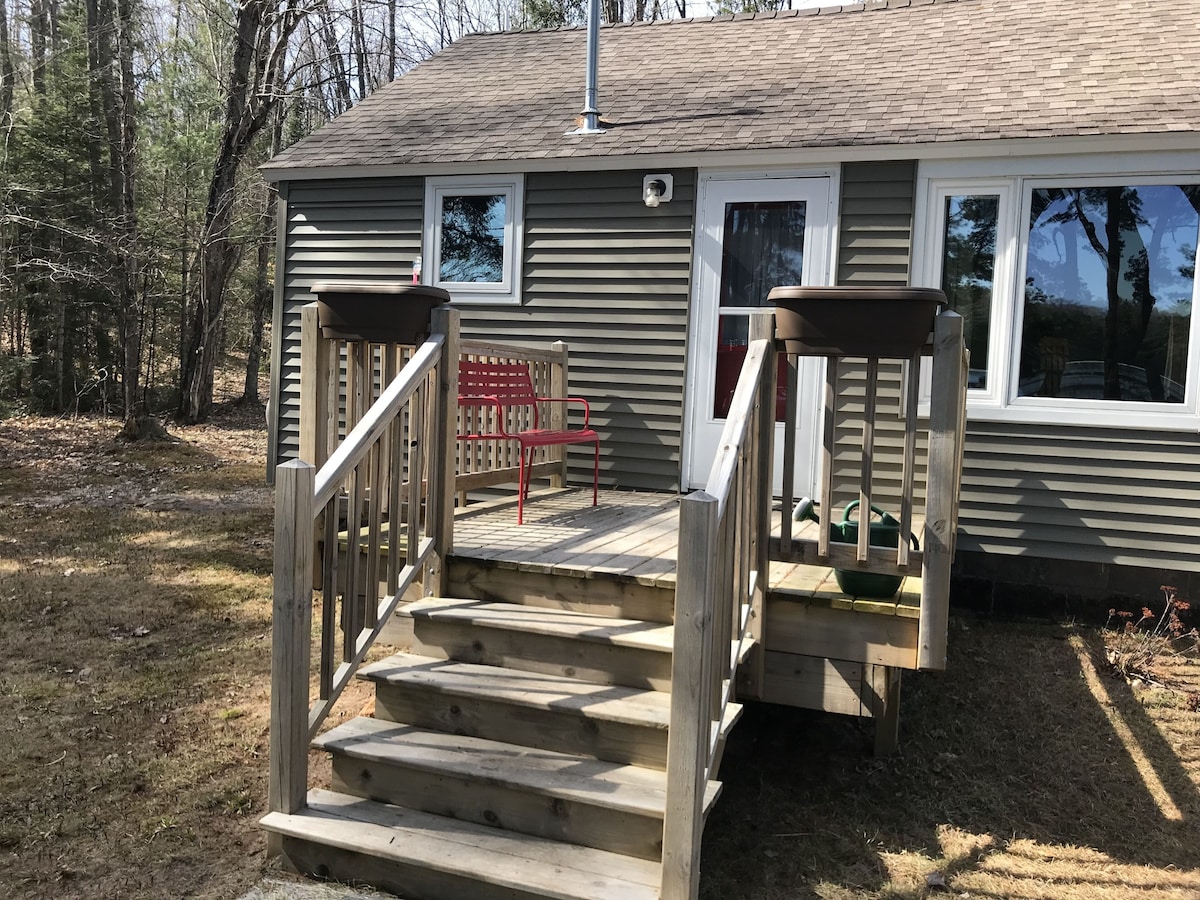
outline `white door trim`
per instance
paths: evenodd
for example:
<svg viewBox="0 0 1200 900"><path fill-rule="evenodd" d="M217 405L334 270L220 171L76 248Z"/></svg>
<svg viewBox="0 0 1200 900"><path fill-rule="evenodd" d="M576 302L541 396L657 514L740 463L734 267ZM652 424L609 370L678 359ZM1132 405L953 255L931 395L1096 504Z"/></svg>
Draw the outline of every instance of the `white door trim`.
<svg viewBox="0 0 1200 900"><path fill-rule="evenodd" d="M709 196L712 189L736 183L761 184L780 179L825 179L828 191L822 233L812 238L823 242L812 247L815 269L809 274L806 261L806 281L816 285L832 284L837 262L837 237L839 229L840 167L818 169L790 170L708 170L699 173L696 193L691 288L689 302L687 357L681 454L681 489L686 492L692 484L702 484L708 472L696 472L695 437L699 398L697 353L703 352L704 323L698 314L704 289L714 276L712 250L707 247L713 223L709 221ZM813 440L820 442L818 433Z"/></svg>

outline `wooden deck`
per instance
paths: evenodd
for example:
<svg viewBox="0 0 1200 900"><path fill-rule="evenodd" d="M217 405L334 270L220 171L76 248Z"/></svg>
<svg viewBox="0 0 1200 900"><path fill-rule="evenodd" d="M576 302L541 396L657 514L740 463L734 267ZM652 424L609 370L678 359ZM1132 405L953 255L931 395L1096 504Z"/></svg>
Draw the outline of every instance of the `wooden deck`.
<svg viewBox="0 0 1200 900"><path fill-rule="evenodd" d="M548 488L532 491L526 504L524 525L516 525L516 493L458 508L455 515L453 556L487 561L523 571L588 578L612 576L650 586L675 588L680 497L674 494L645 492L601 491L596 507L591 506L591 491L577 488Z"/></svg>
<svg viewBox="0 0 1200 900"><path fill-rule="evenodd" d="M646 586L674 589L678 546L679 494L601 490L597 506L591 506L590 490L578 488L545 488L533 491L525 507L525 524L516 525L516 495L497 497L456 509L453 556L480 560L524 572L587 578L607 577L636 582ZM854 599L840 592L831 568L786 562L772 562L770 576L771 590L787 597L840 609L915 617L919 614L921 578L907 576L896 599L888 601ZM780 510L774 510L773 531L778 535Z"/></svg>

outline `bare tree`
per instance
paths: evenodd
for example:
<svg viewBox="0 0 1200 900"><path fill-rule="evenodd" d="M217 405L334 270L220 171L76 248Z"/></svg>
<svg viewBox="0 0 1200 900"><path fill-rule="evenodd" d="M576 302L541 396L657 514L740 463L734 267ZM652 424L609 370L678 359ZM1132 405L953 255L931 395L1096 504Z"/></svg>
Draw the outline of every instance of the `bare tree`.
<svg viewBox="0 0 1200 900"><path fill-rule="evenodd" d="M286 62L288 44L302 14L295 0L285 0L279 7L267 0L243 0L237 10L234 48L229 74L223 131L214 163L205 209L188 312L184 357L181 361L181 396L178 414L183 422L193 423L206 420L210 413L226 285L240 258L239 246L232 240L238 172L257 135L270 120L270 115L280 97L275 88L282 82L280 71Z"/></svg>

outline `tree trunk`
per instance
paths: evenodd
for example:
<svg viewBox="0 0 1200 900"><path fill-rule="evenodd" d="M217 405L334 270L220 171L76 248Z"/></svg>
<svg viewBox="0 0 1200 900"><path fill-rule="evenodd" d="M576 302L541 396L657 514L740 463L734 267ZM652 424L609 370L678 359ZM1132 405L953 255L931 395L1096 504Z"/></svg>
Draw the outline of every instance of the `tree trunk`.
<svg viewBox="0 0 1200 900"><path fill-rule="evenodd" d="M116 159L114 167L119 259L119 323L123 365L123 413L127 422L134 422L146 415L140 387L143 319L139 293L138 237L136 199L136 87L133 68L134 38L133 0L117 0L117 44L119 68L119 91L115 93L118 108L119 138L114 148Z"/></svg>
<svg viewBox="0 0 1200 900"><path fill-rule="evenodd" d="M121 363L122 411L128 427L136 427L136 420L146 415L140 389L141 339L142 317L140 313L138 284L139 278L137 220L135 201L136 160L136 88L133 69L134 25L132 0L86 0L91 108L101 110L108 137L107 205L112 221L115 280L114 294Z"/></svg>
<svg viewBox="0 0 1200 900"><path fill-rule="evenodd" d="M205 421L211 413L214 376L218 353L225 287L239 258L239 248L231 238L234 216L234 194L239 169L257 134L261 131L280 96L272 89L278 84L286 43L298 21L294 6L289 4L275 21L269 14L275 7L266 0L246 0L238 9L223 132L214 165L201 229L186 332L186 342L181 361L181 393L178 417L187 424Z"/></svg>
<svg viewBox="0 0 1200 900"><path fill-rule="evenodd" d="M12 58L7 10L7 0L0 0L0 128L7 128L10 124L9 120L12 112L15 81L15 74Z"/></svg>
<svg viewBox="0 0 1200 900"><path fill-rule="evenodd" d="M251 329L246 364L244 388L241 400L243 404L259 405L259 374L261 366L265 325L266 318L272 306L273 292L269 276L271 256L274 244L274 234L272 208L273 192L267 192L258 236Z"/></svg>
<svg viewBox="0 0 1200 900"><path fill-rule="evenodd" d="M1121 218L1120 213L1122 187L1111 187L1106 189L1107 219L1105 226L1107 242L1106 275L1106 285L1108 302L1105 325L1103 358L1103 399L1120 400L1122 395L1120 379L1119 356L1120 301L1119 284L1122 253L1122 243L1120 231Z"/></svg>
<svg viewBox="0 0 1200 900"><path fill-rule="evenodd" d="M394 81L397 73L396 61L396 26L397 4L396 0L387 0L387 14L386 35L387 45L386 49L387 59L387 83Z"/></svg>

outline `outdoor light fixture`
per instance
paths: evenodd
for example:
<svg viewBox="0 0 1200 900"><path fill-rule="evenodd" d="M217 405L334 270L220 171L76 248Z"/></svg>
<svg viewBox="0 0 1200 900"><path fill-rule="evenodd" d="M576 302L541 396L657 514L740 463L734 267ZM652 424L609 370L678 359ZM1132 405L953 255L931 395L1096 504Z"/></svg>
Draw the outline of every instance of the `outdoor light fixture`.
<svg viewBox="0 0 1200 900"><path fill-rule="evenodd" d="M658 207L661 203L670 202L673 195L673 176L669 174L650 174L643 177L643 197L646 207L653 209Z"/></svg>

